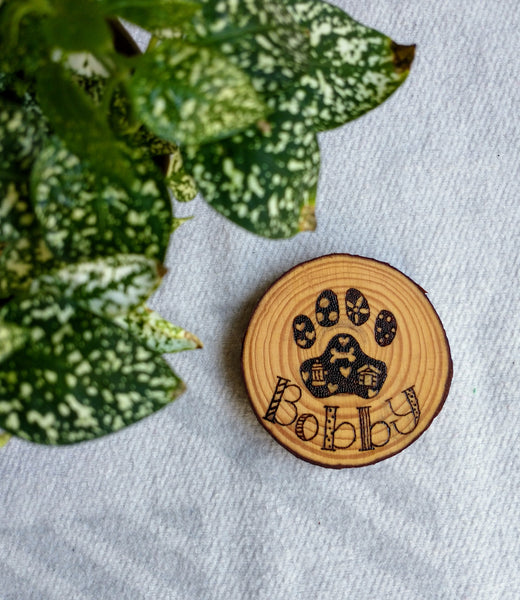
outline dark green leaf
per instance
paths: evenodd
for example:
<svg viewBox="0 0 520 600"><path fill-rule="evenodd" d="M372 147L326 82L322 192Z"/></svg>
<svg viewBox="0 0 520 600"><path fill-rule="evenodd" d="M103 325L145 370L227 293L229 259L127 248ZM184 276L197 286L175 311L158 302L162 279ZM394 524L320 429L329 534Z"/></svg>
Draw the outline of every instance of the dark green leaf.
<svg viewBox="0 0 520 600"><path fill-rule="evenodd" d="M160 173L138 150L134 150L133 160L134 180L129 192L109 179L97 179L86 164L68 150L58 138L52 137L43 149L34 167L31 180L32 198L36 214L42 228L45 240L54 253L64 261L73 262L103 256L118 254L142 254L146 257L162 261L165 255L171 229L172 211L170 198Z"/></svg>
<svg viewBox="0 0 520 600"><path fill-rule="evenodd" d="M9 0L0 5L0 70L6 73L13 73L24 70L32 75L48 60L48 50L41 26L41 20L52 13L52 7L49 2L29 0Z"/></svg>
<svg viewBox="0 0 520 600"><path fill-rule="evenodd" d="M112 45L112 38L103 14L97 2L93 0L47 0L52 7L52 14L41 22L49 48L59 48L68 52L75 52L86 51L102 53L111 51Z"/></svg>
<svg viewBox="0 0 520 600"><path fill-rule="evenodd" d="M94 173L118 181L122 185L130 187L132 183L133 164L123 152L110 127L106 117L83 90L74 82L69 74L60 65L50 64L38 73L38 98L44 113L51 123L54 132L63 139L71 152L83 159L88 160Z"/></svg>
<svg viewBox="0 0 520 600"><path fill-rule="evenodd" d="M197 1L185 0L98 0L105 14L110 17L119 17L136 24L149 31L160 34L166 34L178 28L200 10L200 5Z"/></svg>
<svg viewBox="0 0 520 600"><path fill-rule="evenodd" d="M154 50L143 56L129 84L129 90L136 113L147 127L161 138L179 144L201 144L228 136L246 127L266 115L266 107L254 89L249 78L242 70L235 66L222 54L210 48L199 48L174 39L163 42Z"/></svg>
<svg viewBox="0 0 520 600"><path fill-rule="evenodd" d="M309 70L294 81L293 88L283 91L279 97L270 99L270 106L285 114L298 115L304 119L307 127L320 131L339 126L363 114L383 102L406 78L414 53L414 46L399 46L386 36L355 21L340 9L321 0L286 0L286 4L294 20L309 31L311 49Z"/></svg>
<svg viewBox="0 0 520 600"><path fill-rule="evenodd" d="M302 123L293 120L260 124L260 128L251 128L229 139L202 147L187 154L186 161L187 169L192 173L203 196L213 207L225 216L243 227L263 236L275 238L285 238L294 235L300 231L314 229L313 211L319 167L319 149L315 134L306 130Z"/></svg>
<svg viewBox="0 0 520 600"><path fill-rule="evenodd" d="M10 302L3 310L1 316L6 323L16 323L30 332L30 342L0 363L0 426L10 433L35 442L50 444L65 444L87 440L118 430L149 415L173 400L183 389L183 384L158 354L136 342L135 338L118 326L51 296L38 296Z"/></svg>

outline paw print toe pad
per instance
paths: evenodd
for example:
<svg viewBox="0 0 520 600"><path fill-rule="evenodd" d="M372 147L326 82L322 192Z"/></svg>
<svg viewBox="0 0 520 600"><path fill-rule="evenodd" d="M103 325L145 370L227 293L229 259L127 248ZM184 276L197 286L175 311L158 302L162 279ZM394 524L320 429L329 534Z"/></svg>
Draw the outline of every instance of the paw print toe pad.
<svg viewBox="0 0 520 600"><path fill-rule="evenodd" d="M319 324L324 327L329 327L335 325L339 319L339 308L338 299L335 293L331 290L324 290L318 297L316 301L316 318Z"/></svg>
<svg viewBox="0 0 520 600"><path fill-rule="evenodd" d="M389 310L382 310L376 319L374 331L377 344L382 347L390 345L394 339L397 331L397 322L395 317Z"/></svg>
<svg viewBox="0 0 520 600"><path fill-rule="evenodd" d="M346 293L345 298L347 316L352 323L357 326L363 325L370 317L370 311L368 302L364 295L358 290L354 288L350 288Z"/></svg>
<svg viewBox="0 0 520 600"><path fill-rule="evenodd" d="M315 330L311 320L305 315L299 315L293 319L293 334L296 344L301 348L306 349L311 348L315 341L316 337Z"/></svg>

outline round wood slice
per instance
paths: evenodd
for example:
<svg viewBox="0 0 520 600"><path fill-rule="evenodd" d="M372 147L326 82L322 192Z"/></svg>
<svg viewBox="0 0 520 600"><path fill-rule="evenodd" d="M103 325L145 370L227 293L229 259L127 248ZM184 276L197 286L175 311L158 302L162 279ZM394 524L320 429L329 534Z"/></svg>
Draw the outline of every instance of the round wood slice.
<svg viewBox="0 0 520 600"><path fill-rule="evenodd" d="M242 365L248 393L254 410L260 422L275 439L298 457L322 466L338 468L368 465L396 454L416 440L431 423L440 410L447 395L452 377L452 364L448 342L442 324L423 290L410 279L389 265L371 259L336 253L298 265L275 282L259 303L251 319L243 345Z"/></svg>

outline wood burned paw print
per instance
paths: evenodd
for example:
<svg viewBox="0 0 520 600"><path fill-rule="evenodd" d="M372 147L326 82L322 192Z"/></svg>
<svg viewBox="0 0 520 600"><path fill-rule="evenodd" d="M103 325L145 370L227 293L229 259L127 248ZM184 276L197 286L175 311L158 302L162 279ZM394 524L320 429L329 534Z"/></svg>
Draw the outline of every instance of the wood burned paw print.
<svg viewBox="0 0 520 600"><path fill-rule="evenodd" d="M324 398L339 394L353 394L363 398L372 398L380 392L387 375L386 364L365 354L356 338L349 331L335 335L330 339L324 352L319 356L305 360L300 367L300 375L307 389L317 398ZM340 310L337 295L331 290L325 290L316 298L315 315L320 331L339 323L340 319ZM368 301L359 290L351 288L345 293L345 313L350 322L357 327L363 327L371 315ZM391 345L397 333L397 322L393 314L387 310L381 310L376 318L374 328L374 339L380 347ZM296 344L303 349L310 349L316 341L317 333L312 320L306 315L300 314L293 319L293 336Z"/></svg>

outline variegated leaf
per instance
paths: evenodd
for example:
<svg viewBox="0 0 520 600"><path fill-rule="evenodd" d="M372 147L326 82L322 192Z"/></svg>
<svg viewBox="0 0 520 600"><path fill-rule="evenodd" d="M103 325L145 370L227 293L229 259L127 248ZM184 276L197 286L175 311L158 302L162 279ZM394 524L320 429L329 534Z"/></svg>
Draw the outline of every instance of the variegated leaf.
<svg viewBox="0 0 520 600"><path fill-rule="evenodd" d="M180 149L178 148L170 155L168 166L166 173L166 182L176 199L181 202L191 201L196 196L198 191L195 181L192 176L185 171L183 158Z"/></svg>
<svg viewBox="0 0 520 600"><path fill-rule="evenodd" d="M21 178L21 174L25 174L30 169L42 143L45 133L45 125L36 111L24 106L13 104L0 98L0 179L6 181L8 177L16 177Z"/></svg>
<svg viewBox="0 0 520 600"><path fill-rule="evenodd" d="M186 160L188 170L192 173L205 200L225 216L243 227L260 235L273 238L287 238L301 231L315 229L314 207L319 168L319 149L315 133L306 129L300 121L289 120L260 124L259 128L251 128L229 139L213 144L206 145L187 153Z"/></svg>
<svg viewBox="0 0 520 600"><path fill-rule="evenodd" d="M150 130L163 139L179 144L201 144L228 136L247 127L266 115L266 106L253 87L248 76L221 53L211 48L194 46L179 40L168 40L161 43L157 48L141 57L134 75L128 84L129 91L136 114Z"/></svg>
<svg viewBox="0 0 520 600"><path fill-rule="evenodd" d="M48 270L53 268L57 265L57 261L42 237L38 223L34 223L26 228L22 235L7 243L0 253L0 298L7 298L14 294L26 291L33 279Z"/></svg>
<svg viewBox="0 0 520 600"><path fill-rule="evenodd" d="M35 216L30 205L27 181L15 181L13 176L10 181L5 182L0 178L0 242L12 242L22 237L27 230L31 228L35 221Z"/></svg>
<svg viewBox="0 0 520 600"><path fill-rule="evenodd" d="M199 348L203 346L198 338L192 334L181 328L172 324L161 317L157 312L153 311L142 305L140 305L127 313L119 316L114 319L115 323L127 330L141 342L154 351L160 353L170 353Z"/></svg>
<svg viewBox="0 0 520 600"><path fill-rule="evenodd" d="M309 70L295 80L292 88L283 91L279 97L269 98L269 105L285 114L302 116L307 127L320 131L339 126L361 115L380 104L406 79L414 54L414 46L399 46L386 36L355 21L340 9L321 0L284 0L288 10L298 24L309 31L310 49Z"/></svg>
<svg viewBox="0 0 520 600"><path fill-rule="evenodd" d="M162 156L180 153L179 147L172 142L164 140L149 131L144 127L140 127L138 131L130 138L132 144L147 149L152 156Z"/></svg>
<svg viewBox="0 0 520 600"><path fill-rule="evenodd" d="M270 94L290 84L307 69L309 49L309 40L306 30L297 24L282 2L274 0L259 2L255 0L220 0L216 2L209 0L202 0L202 11L192 20L193 30L187 32L187 36L193 43L205 46L210 44L226 55L230 61L249 75L255 88L261 93Z"/></svg>
<svg viewBox="0 0 520 600"><path fill-rule="evenodd" d="M176 200L180 202L187 202L192 200L196 197L198 190L195 181L192 176L183 171L179 173L173 173L167 176L166 181L167 184L171 190Z"/></svg>
<svg viewBox="0 0 520 600"><path fill-rule="evenodd" d="M2 311L1 317L8 322L15 322L30 331L30 342L0 364L0 426L10 433L31 441L48 444L66 444L91 439L120 429L149 415L173 400L183 389L183 384L158 354L138 343L134 337L113 323L78 308L63 299L56 299L51 296L36 296L10 302Z"/></svg>
<svg viewBox="0 0 520 600"><path fill-rule="evenodd" d="M0 98L0 241L9 242L16 240L21 237L26 229L30 228L34 220L34 215L30 206L27 182L31 168L41 146L45 133L45 126L38 114L30 108L6 102Z"/></svg>
<svg viewBox="0 0 520 600"><path fill-rule="evenodd" d="M173 221L172 234L179 227L183 224L193 219L193 218L194 217L190 216L189 217L179 218L174 218Z"/></svg>
<svg viewBox="0 0 520 600"><path fill-rule="evenodd" d="M29 332L25 329L13 323L7 323L0 321L0 363L5 360L14 353L22 348L29 339Z"/></svg>
<svg viewBox="0 0 520 600"><path fill-rule="evenodd" d="M42 275L33 281L30 288L31 295L41 292L54 294L70 300L82 307L100 316L111 317L127 312L147 299L160 283L160 265L155 260L139 255L123 255L119 254L90 261L66 265L47 274Z"/></svg>
<svg viewBox="0 0 520 600"><path fill-rule="evenodd" d="M171 229L172 211L170 198L162 177L156 168L138 149L134 151L134 183L129 191L109 179L97 179L87 165L70 152L58 138L52 137L43 149L34 167L31 179L32 197L36 214L42 228L45 240L54 253L65 261L72 262L96 257L122 253L143 255L160 261L164 258Z"/></svg>

